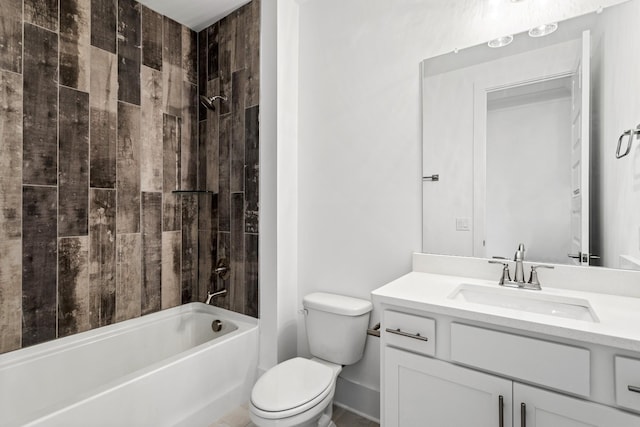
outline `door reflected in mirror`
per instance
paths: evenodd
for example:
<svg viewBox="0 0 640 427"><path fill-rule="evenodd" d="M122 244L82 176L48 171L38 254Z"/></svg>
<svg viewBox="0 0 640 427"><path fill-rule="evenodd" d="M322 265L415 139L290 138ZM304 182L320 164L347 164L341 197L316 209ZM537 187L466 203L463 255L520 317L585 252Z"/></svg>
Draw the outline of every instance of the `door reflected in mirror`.
<svg viewBox="0 0 640 427"><path fill-rule="evenodd" d="M572 106L571 75L493 91L487 95L486 132L486 198L478 201L478 208L486 212L485 229L476 234L481 241L473 243L478 249L474 255L485 257L501 256L508 257L514 250L513 235L526 244L528 258L555 263L564 263L571 248L567 231L571 229L573 193L571 187L571 152Z"/></svg>
<svg viewBox="0 0 640 427"><path fill-rule="evenodd" d="M494 50L484 44L422 61L423 136L423 176L439 175L439 181L423 180L423 252L482 257L511 257L518 243L524 243L530 261L640 269L640 178L640 151L635 143L628 157L616 159L616 145L620 134L640 123L640 103L636 99L640 89L640 58L629 53L639 51L640 30L634 21L640 14L640 0L632 0L595 13L560 22L558 30L547 37L531 38L526 32L515 35L512 44Z"/></svg>

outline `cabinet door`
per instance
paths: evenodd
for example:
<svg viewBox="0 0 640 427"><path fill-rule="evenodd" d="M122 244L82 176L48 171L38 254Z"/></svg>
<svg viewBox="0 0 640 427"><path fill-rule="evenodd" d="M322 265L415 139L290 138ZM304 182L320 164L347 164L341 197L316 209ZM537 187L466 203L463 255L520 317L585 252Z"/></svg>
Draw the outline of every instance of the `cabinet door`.
<svg viewBox="0 0 640 427"><path fill-rule="evenodd" d="M523 385L518 383L514 383L513 392L514 416L514 423L516 427L625 427L640 426L640 416L634 415L606 406ZM522 419L523 411L525 416L524 423Z"/></svg>
<svg viewBox="0 0 640 427"><path fill-rule="evenodd" d="M384 372L384 415L383 426L388 427L441 427L445 426L512 427L512 382L492 376L426 357L389 347L385 347Z"/></svg>

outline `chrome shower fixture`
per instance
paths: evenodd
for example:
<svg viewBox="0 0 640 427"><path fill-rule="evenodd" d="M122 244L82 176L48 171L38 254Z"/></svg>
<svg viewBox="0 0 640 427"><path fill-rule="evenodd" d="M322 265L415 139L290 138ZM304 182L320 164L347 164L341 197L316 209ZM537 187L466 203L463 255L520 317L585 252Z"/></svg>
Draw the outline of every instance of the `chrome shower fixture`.
<svg viewBox="0 0 640 427"><path fill-rule="evenodd" d="M217 110L216 109L215 105L215 101L220 100L224 102L228 102L228 98L225 96L219 95L215 95L211 97L206 97L208 96L201 95L200 98L200 102L207 108L213 111Z"/></svg>

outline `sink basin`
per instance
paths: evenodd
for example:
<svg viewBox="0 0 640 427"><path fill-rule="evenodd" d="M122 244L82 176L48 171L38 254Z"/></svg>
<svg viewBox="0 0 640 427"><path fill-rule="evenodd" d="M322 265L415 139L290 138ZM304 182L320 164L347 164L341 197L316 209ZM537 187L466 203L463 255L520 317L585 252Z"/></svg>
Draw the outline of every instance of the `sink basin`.
<svg viewBox="0 0 640 427"><path fill-rule="evenodd" d="M498 287L494 288L469 284L461 284L448 298L453 300L486 305L564 318L594 322L598 322L598 318L587 300L577 298L545 294L534 291Z"/></svg>

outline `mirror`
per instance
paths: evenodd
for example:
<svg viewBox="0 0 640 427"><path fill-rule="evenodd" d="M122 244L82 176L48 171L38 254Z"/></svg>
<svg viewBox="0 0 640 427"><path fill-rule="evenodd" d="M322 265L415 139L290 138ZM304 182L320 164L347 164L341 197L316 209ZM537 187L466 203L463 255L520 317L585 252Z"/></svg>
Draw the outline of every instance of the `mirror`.
<svg viewBox="0 0 640 427"><path fill-rule="evenodd" d="M423 252L430 253L491 258L497 256L511 258L518 244L524 242L528 261L598 266L640 270L640 132L634 131L640 122L640 32L636 21L640 13L640 0L631 0L600 11L560 22L556 31L543 37L532 37L527 32L514 35L512 43L500 48L492 48L486 43L425 60L421 64L423 118ZM619 154L629 153L620 159L615 155L620 140Z"/></svg>

